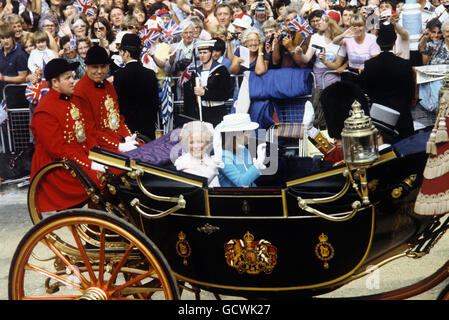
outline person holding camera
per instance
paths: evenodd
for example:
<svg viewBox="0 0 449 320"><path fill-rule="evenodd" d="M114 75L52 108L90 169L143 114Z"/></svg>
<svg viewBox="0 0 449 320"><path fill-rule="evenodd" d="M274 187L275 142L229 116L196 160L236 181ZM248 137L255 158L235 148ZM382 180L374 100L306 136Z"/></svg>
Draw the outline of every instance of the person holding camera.
<svg viewBox="0 0 449 320"><path fill-rule="evenodd" d="M179 24L183 31L182 30L181 36L182 40L178 42L171 45L172 49L171 55L166 63L165 69L167 73L176 76L180 74L192 61L193 56L194 52L194 45L195 43L194 38L195 26L192 20L186 19Z"/></svg>
<svg viewBox="0 0 449 320"><path fill-rule="evenodd" d="M262 27L263 23L273 16L273 15L270 4L265 0L266 1L255 1L251 6L251 14L254 18L254 26L259 29L260 32L263 32Z"/></svg>
<svg viewBox="0 0 449 320"><path fill-rule="evenodd" d="M409 32L399 23L400 17L399 13L396 10L396 3L391 0L381 0L379 6L380 17L379 20L382 23L386 21L391 23L394 27L395 31L397 35L397 39L393 48L394 54L400 57L408 60L410 57Z"/></svg>
<svg viewBox="0 0 449 320"><path fill-rule="evenodd" d="M323 15L317 25L317 33L312 35L309 46L306 52L304 54L301 48L297 48L297 54L303 63L307 63L312 60L314 55L316 58L312 68L316 79L316 87L322 89L337 81L340 81L340 76L335 74L328 74L323 80L323 76L326 71L338 69L343 63L345 56L345 48L332 42L334 38L343 32L335 20L331 19L329 16Z"/></svg>
<svg viewBox="0 0 449 320"><path fill-rule="evenodd" d="M283 68L290 68L307 67L302 61L296 53L296 48L300 45L305 52L310 40L310 36L304 39L300 33L291 31L288 30L287 25L300 13L301 9L295 3L291 3L283 12L283 16L284 18L282 27L276 34L273 40L273 46L272 61L273 65Z"/></svg>
<svg viewBox="0 0 449 320"><path fill-rule="evenodd" d="M271 57L273 50L273 44L275 35L280 29L280 27L278 23L272 18L271 18L264 22L264 23L262 27L263 34L265 38L264 45L264 53L270 55L270 57ZM269 69L276 68L278 67L273 64L273 63L271 58L270 58Z"/></svg>
<svg viewBox="0 0 449 320"><path fill-rule="evenodd" d="M253 20L251 16L246 13L242 12L243 13L238 14L228 29L229 33L228 35L227 48L227 57L231 62L234 57L234 52L241 44L241 36L244 31L252 26L253 26Z"/></svg>

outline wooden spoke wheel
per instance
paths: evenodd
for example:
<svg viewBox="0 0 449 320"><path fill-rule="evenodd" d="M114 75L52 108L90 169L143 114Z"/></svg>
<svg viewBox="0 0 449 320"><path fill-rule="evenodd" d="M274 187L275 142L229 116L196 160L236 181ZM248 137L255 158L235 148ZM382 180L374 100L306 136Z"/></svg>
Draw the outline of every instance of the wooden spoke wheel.
<svg viewBox="0 0 449 320"><path fill-rule="evenodd" d="M440 293L438 297L438 300L449 300L449 283Z"/></svg>
<svg viewBox="0 0 449 320"><path fill-rule="evenodd" d="M43 220L34 226L24 237L19 244L13 257L9 275L9 300L67 299L111 300L118 299L179 299L178 287L166 259L152 241L139 230L127 222L110 214L101 211L84 209L65 210ZM83 239L82 231L86 225L98 231L98 248ZM105 235L115 235L110 239Z"/></svg>
<svg viewBox="0 0 449 320"><path fill-rule="evenodd" d="M37 193L42 192L39 187L41 183L48 175L57 170L66 170L76 179L78 183L86 189L86 201L75 207L80 207L88 203L90 204L89 208L94 208L102 210L105 209L100 205L96 204L88 197L95 198L99 197L95 193L93 189L89 191L93 194L90 196L87 190L91 188L85 185L88 183L93 184L82 170L76 163L66 160L62 161L58 161L48 164L40 169L33 178L28 189L27 202L29 214L33 224L36 224L42 220L48 215L54 214L56 212L45 212L41 210L38 200Z"/></svg>

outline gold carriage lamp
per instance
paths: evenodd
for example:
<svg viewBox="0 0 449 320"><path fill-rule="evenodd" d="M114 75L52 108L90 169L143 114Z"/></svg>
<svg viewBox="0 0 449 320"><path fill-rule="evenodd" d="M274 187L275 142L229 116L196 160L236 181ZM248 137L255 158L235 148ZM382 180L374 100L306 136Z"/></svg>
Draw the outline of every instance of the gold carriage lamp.
<svg viewBox="0 0 449 320"><path fill-rule="evenodd" d="M377 139L377 130L372 123L370 117L366 116L359 102L355 100L350 111L350 116L345 120L343 130L341 135L345 162L348 168L349 174L352 180L351 170L356 169L358 178L360 181L360 191L353 181L353 185L361 198L364 205L368 205L370 202L368 196L368 192L366 174L366 169L372 165L379 157Z"/></svg>

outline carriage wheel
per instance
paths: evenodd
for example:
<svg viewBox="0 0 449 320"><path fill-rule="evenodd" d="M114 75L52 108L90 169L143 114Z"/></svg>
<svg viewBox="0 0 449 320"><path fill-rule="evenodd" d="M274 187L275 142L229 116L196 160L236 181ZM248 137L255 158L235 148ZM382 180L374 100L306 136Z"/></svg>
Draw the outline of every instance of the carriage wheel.
<svg viewBox="0 0 449 320"><path fill-rule="evenodd" d="M437 299L440 300L449 300L449 285L447 285L440 293Z"/></svg>
<svg viewBox="0 0 449 320"><path fill-rule="evenodd" d="M74 209L64 211L43 220L34 226L22 239L12 259L9 276L9 299L15 300L24 299L145 299L178 299L179 295L177 286L167 262L162 254L150 239L132 225L121 219L101 211L93 210ZM83 225L95 226L99 231L99 247L94 246L85 241L80 234ZM112 244L107 239L106 234L116 234Z"/></svg>
<svg viewBox="0 0 449 320"><path fill-rule="evenodd" d="M44 217L45 213L40 210L36 195L39 191L39 187L40 183L44 177L50 173L55 170L64 169L70 172L73 177L77 177L80 179L79 174L80 176L79 170L83 170L74 167L76 164L69 161L58 161L49 164L40 169L33 178L30 184L28 191L27 200L28 210L33 224L36 224L41 221ZM103 209L101 206L95 205L89 198L84 204L89 202L93 204L95 208L99 209ZM80 185L82 185L81 179L79 181ZM52 214L55 212L51 212L48 214Z"/></svg>

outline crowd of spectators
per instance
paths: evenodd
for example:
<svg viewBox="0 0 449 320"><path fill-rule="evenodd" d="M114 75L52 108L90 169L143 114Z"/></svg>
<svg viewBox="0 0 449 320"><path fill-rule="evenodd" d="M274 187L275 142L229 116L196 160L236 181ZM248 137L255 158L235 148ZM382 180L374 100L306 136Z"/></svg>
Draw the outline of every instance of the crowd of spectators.
<svg viewBox="0 0 449 320"><path fill-rule="evenodd" d="M143 49L141 59L143 65L153 70L160 82L168 76L179 76L192 61L195 43L201 40L218 39L219 48L214 53L214 58L227 67L231 74L241 74L249 69L259 75L275 68L312 68L315 74L317 87L322 87L321 75L326 71L333 70L337 71L322 83L325 87L338 80L344 70L352 71L355 76L364 70L364 62L381 53L376 41L379 22L387 21L395 27L397 38L393 51L395 55L410 61L414 66L449 63L449 24L435 13L435 8L444 6L444 0L417 0L421 5L423 30L417 55L411 55L409 33L402 25L402 10L405 0L262 0L222 0L0 0L0 37L1 41L0 78L2 87L7 83L38 82L42 77L43 64L56 56L81 63L74 77L79 80L85 73L83 60L89 47L96 45L104 47L114 63L110 67L109 76L111 80L116 70L124 66L117 51L124 33L136 33L141 37ZM180 33L173 37L148 40L154 30L161 30L172 19L181 29ZM298 16L304 18L314 32L307 34L288 28L288 24ZM241 46L249 48L249 68L241 66Z"/></svg>

